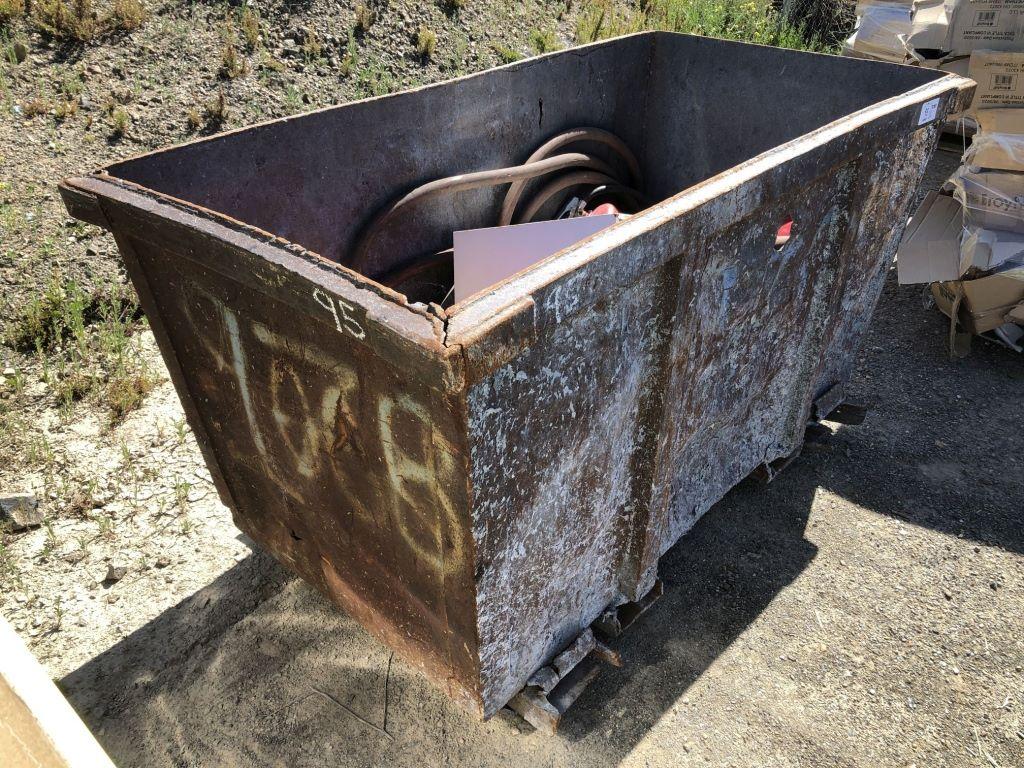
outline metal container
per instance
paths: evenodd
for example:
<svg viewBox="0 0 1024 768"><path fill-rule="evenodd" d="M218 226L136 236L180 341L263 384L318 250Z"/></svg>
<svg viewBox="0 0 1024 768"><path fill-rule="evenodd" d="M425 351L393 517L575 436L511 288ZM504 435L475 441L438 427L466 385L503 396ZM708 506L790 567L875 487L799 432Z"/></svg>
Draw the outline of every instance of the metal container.
<svg viewBox="0 0 1024 768"><path fill-rule="evenodd" d="M548 55L442 84L282 119L138 157L61 184L71 215L112 230L216 484L240 527L478 715L490 717L528 683L546 691L542 673L593 647L588 629L607 609L641 599L653 588L658 559L706 510L749 473L799 449L807 422L838 404L943 119L966 106L974 83L942 72L664 33L645 33ZM611 130L636 150L654 206L448 309L413 301L346 267L354 239L367 216L403 191L434 177L516 164L549 135L581 124ZM429 201L390 225L373 263L374 275L389 269L410 249L444 248L455 230L491 224L501 191L490 188ZM776 248L775 232L790 219L793 237Z"/></svg>

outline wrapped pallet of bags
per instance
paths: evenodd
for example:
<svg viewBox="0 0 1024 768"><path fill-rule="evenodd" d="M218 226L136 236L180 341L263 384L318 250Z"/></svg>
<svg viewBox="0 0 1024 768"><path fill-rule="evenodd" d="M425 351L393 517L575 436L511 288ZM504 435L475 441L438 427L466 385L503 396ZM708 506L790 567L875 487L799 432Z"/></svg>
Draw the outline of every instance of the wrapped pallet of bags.
<svg viewBox="0 0 1024 768"><path fill-rule="evenodd" d="M842 55L899 63L905 62L908 57L906 48L903 41L911 32L911 16L912 4L911 0L862 0L856 4L857 23L853 33L843 44Z"/></svg>
<svg viewBox="0 0 1024 768"><path fill-rule="evenodd" d="M906 40L907 48L923 58L931 60L969 56L976 49L999 51L1018 51L1024 49L1024 4L1019 0L915 0L912 13L912 29Z"/></svg>
<svg viewBox="0 0 1024 768"><path fill-rule="evenodd" d="M949 344L952 355L961 356L968 352L972 334L995 340L1019 352L1024 351L1024 108L972 109L980 127L961 165L941 192L931 192L911 221L898 254L899 283L931 283L931 292L939 309L950 318Z"/></svg>

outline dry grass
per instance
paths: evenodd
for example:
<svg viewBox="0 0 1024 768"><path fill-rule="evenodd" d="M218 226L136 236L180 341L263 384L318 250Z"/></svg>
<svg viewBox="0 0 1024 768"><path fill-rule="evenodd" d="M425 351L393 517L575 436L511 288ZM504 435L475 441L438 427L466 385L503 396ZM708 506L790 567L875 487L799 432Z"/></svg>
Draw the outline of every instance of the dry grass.
<svg viewBox="0 0 1024 768"><path fill-rule="evenodd" d="M0 27L5 26L22 17L26 12L25 0L0 0Z"/></svg>
<svg viewBox="0 0 1024 768"><path fill-rule="evenodd" d="M234 79L243 75L247 72L248 67L246 59L240 55L237 48L234 43L234 32L232 28L226 35L226 39L222 47L221 60L221 65L219 73L222 78L229 79Z"/></svg>
<svg viewBox="0 0 1024 768"><path fill-rule="evenodd" d="M420 25L416 38L416 51L421 58L428 59L433 55L436 49L437 39L436 33L431 29L424 25Z"/></svg>
<svg viewBox="0 0 1024 768"><path fill-rule="evenodd" d="M112 421L116 422L122 420L124 416L140 407L146 395L150 393L157 384L157 379L147 371L131 372L125 371L111 377L103 393L103 400L110 412Z"/></svg>
<svg viewBox="0 0 1024 768"><path fill-rule="evenodd" d="M130 32L142 26L148 18L148 14L141 0L115 0L109 14L100 16L95 9L92 0L35 0L31 4L31 13L35 26L44 34L61 41L86 43L104 34L117 31ZM19 0L0 0L0 2L19 2Z"/></svg>
<svg viewBox="0 0 1024 768"><path fill-rule="evenodd" d="M219 88L217 96L208 103L205 110L206 114L207 124L213 128L217 128L227 121L229 114L226 96L223 88Z"/></svg>
<svg viewBox="0 0 1024 768"><path fill-rule="evenodd" d="M202 118L198 110L194 107L188 109L186 117L186 123L189 130L194 131L198 130L203 124Z"/></svg>
<svg viewBox="0 0 1024 768"><path fill-rule="evenodd" d="M320 60L323 55L323 46L315 32L311 29L306 36L301 46L301 50L304 58L307 62L312 62Z"/></svg>
<svg viewBox="0 0 1024 768"><path fill-rule="evenodd" d="M371 9L367 6L361 3L356 5L355 10L355 28L358 32L363 33L367 32L375 21L375 16Z"/></svg>
<svg viewBox="0 0 1024 768"><path fill-rule="evenodd" d="M260 42L261 34L261 24L258 12L246 5L241 14L239 21L241 31L247 47L251 51L255 51Z"/></svg>
<svg viewBox="0 0 1024 768"><path fill-rule="evenodd" d="M140 0L115 0L109 20L109 27L124 31L132 31L141 27L147 17L147 12Z"/></svg>
<svg viewBox="0 0 1024 768"><path fill-rule="evenodd" d="M78 112L79 104L79 99L76 97L65 101L59 101L54 109L55 118L62 121L74 116Z"/></svg>
<svg viewBox="0 0 1024 768"><path fill-rule="evenodd" d="M51 108L51 104L47 101L39 97L35 97L22 103L22 111L25 117L30 118L47 114Z"/></svg>
<svg viewBox="0 0 1024 768"><path fill-rule="evenodd" d="M101 32L101 26L91 0L71 0L70 6L63 0L37 0L32 7L32 13L36 25L43 33L56 39L77 42L89 42Z"/></svg>

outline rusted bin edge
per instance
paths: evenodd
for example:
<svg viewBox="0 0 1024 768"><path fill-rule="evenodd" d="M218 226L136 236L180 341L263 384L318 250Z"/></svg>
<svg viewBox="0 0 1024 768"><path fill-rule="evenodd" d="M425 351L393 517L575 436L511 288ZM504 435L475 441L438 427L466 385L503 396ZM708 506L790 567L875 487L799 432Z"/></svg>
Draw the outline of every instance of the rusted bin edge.
<svg viewBox="0 0 1024 768"><path fill-rule="evenodd" d="M222 498L243 529L471 709L487 717L507 702L535 671L569 645L608 605L638 597L651 582L658 558L709 507L755 466L793 451L816 396L844 385L942 119L965 105L971 82L948 75L869 106L707 179L449 311L412 305L374 282L259 228L103 172L68 180L61 187L69 212L112 230ZM538 77L538 67L558 67L575 50L499 71ZM791 216L796 236L779 252L770 245L777 226ZM421 92L487 81L485 73ZM934 117L920 123L921 106L937 99ZM653 35L649 42L676 45L677 36ZM616 50L615 40L586 50Z"/></svg>

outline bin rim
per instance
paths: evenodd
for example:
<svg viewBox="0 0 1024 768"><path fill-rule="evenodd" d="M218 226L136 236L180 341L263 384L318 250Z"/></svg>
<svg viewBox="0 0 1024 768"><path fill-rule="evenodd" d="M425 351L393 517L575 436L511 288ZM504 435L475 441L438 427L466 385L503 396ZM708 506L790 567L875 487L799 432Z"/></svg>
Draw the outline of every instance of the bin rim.
<svg viewBox="0 0 1024 768"><path fill-rule="evenodd" d="M727 194L736 198L733 219L743 218L765 202L755 184L761 176L788 163L812 159L815 151L846 135L853 146L869 125L888 118L891 126L903 132L920 130L967 105L973 92L975 81L950 73L938 73L935 79L846 115L729 168L670 197L633 216L540 261L445 310L406 300L405 296L321 254L228 215L115 176L115 169L138 158L167 153L191 145L224 140L235 134L352 105L385 99L397 94L370 97L282 118L269 120L133 156L82 175L65 178L59 186L73 216L111 230L100 199L109 199L194 229L265 258L314 285L359 302L371 320L384 331L403 336L407 346L433 368L441 359L446 390L461 378L456 357L513 318L520 336L514 347L519 351L531 345L540 330L535 303L557 295L571 277L588 284L586 295L575 297L553 311L558 322L572 316L580 309L679 254L662 249L660 260L606 271L616 279L596 282L581 278L581 270L598 268L627 242L639 237L656 236L659 229L677 216L702 208ZM567 52L563 50L400 92L405 93L443 87L499 70L517 70ZM625 38L702 37L673 32L644 31L579 46L574 51L610 45ZM935 98L943 100L933 120L900 126L900 119L916 118L918 106ZM489 371L506 361L509 354L488 357ZM906 66L882 62L866 62L868 66L888 67ZM818 52L792 51L792 55L833 56ZM748 46L757 44L721 40L729 45Z"/></svg>

